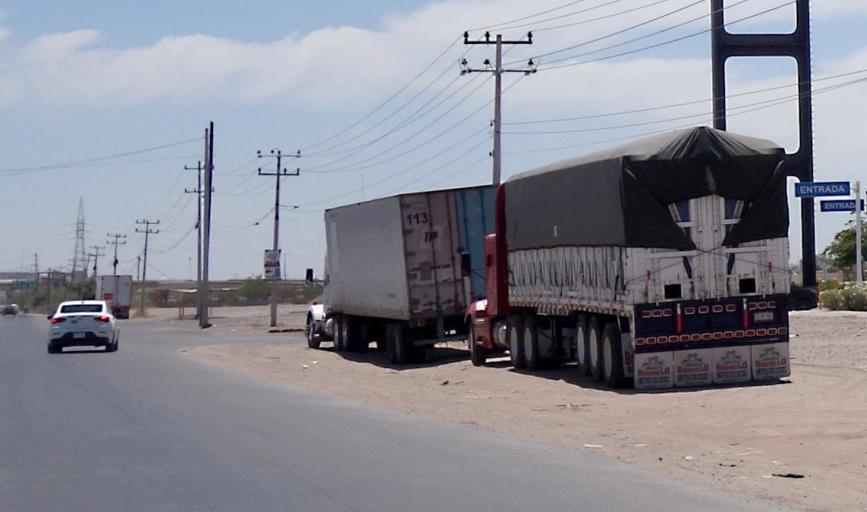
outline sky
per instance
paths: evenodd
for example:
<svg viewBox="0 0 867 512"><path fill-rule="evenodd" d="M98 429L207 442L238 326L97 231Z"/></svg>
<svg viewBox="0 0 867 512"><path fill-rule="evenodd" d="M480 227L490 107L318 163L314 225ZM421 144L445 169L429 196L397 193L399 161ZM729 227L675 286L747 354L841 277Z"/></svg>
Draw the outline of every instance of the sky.
<svg viewBox="0 0 867 512"><path fill-rule="evenodd" d="M118 246L119 272L134 274L144 243L135 220L160 220L149 246L148 278L182 279L195 277L195 196L196 172L183 169L202 159L204 129L210 120L216 124L211 277L221 279L261 275L264 249L272 246L274 179L256 175L259 167L273 172L275 161L255 155L276 148L302 158L284 158L284 167L301 173L282 180L280 237L287 278L301 278L308 266L321 273L324 258L323 209L397 193L489 183L493 82L489 73L460 74L459 59L478 69L493 55L493 47L462 44L465 29L476 40L487 30L520 40L532 29L534 44L506 47L504 59L510 69L523 69L531 57L539 68L536 74L509 73L503 81L503 177L668 129L710 124L710 0L481 0L255 1L83 0L75 1L0 1L0 271L32 270L36 253L41 268L68 269L74 253L77 205L83 200L87 247L106 245L107 233L126 233L126 245ZM867 180L862 158L867 101L867 44L867 7L862 0L819 0L812 9L816 177L822 180ZM728 63L729 131L773 139L791 151L798 149L795 63L785 58L733 59ZM790 31L794 23L794 6L785 0L726 0L726 16L731 32ZM821 251L852 216L844 213L817 213L817 247ZM799 204L791 201L791 261L800 260ZM100 273L109 270L112 247L100 261Z"/></svg>

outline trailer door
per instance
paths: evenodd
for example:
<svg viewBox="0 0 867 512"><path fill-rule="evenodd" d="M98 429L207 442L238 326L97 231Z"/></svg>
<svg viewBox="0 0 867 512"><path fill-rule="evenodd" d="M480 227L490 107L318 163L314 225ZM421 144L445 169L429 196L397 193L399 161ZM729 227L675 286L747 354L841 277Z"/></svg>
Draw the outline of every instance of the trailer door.
<svg viewBox="0 0 867 512"><path fill-rule="evenodd" d="M464 309L464 296L463 281L459 266L456 209L453 192L448 191L401 196L401 206L404 244L410 311L412 318L432 318L462 314Z"/></svg>

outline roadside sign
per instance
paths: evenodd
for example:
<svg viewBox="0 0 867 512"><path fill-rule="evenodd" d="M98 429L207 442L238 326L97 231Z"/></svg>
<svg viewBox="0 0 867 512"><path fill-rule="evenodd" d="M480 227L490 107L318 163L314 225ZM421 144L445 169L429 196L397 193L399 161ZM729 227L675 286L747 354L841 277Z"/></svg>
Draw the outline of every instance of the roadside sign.
<svg viewBox="0 0 867 512"><path fill-rule="evenodd" d="M281 275L280 268L280 258L281 250L274 250L266 249L264 252L264 278L267 280L279 280Z"/></svg>
<svg viewBox="0 0 867 512"><path fill-rule="evenodd" d="M36 289L36 280L16 280L12 282L12 289Z"/></svg>
<svg viewBox="0 0 867 512"><path fill-rule="evenodd" d="M820 208L822 212L855 212L855 202L854 198L849 200L822 200L820 203ZM861 210L865 211L865 201L862 199L860 203Z"/></svg>
<svg viewBox="0 0 867 512"><path fill-rule="evenodd" d="M835 196L847 196L851 195L850 186L850 182L800 182L795 184L795 193L796 197L812 197Z"/></svg>

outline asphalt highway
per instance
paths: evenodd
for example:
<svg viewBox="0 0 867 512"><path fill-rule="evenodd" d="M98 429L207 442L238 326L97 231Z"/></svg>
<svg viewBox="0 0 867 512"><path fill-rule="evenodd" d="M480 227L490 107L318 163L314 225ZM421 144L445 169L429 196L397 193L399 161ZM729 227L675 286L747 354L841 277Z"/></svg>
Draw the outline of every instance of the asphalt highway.
<svg viewBox="0 0 867 512"><path fill-rule="evenodd" d="M252 342L262 337L196 330L166 323L139 321L122 322L119 352L78 351L49 356L46 351L48 325L43 317L0 318L0 512L196 511L642 511L758 511L783 510L776 505L725 494L635 468L592 453L566 451L492 433L338 399L201 365L179 353L183 347L209 343ZM300 336L262 335L292 343L302 343Z"/></svg>

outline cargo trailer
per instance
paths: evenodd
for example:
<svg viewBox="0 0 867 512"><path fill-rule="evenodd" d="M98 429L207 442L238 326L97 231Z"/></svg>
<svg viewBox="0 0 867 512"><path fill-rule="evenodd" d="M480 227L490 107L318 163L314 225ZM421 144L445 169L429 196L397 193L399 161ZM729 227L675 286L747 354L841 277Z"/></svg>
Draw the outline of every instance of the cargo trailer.
<svg viewBox="0 0 867 512"><path fill-rule="evenodd" d="M467 339L468 327L464 313L468 305L485 296L484 235L494 230L493 207L495 191L492 185L396 195L327 210L324 215L327 245L324 281L324 304L312 306L308 318L308 340L311 347L318 347L321 341L331 339L337 351L365 351L373 341L386 350L392 362L401 364L422 359L426 348L441 341Z"/></svg>
<svg viewBox="0 0 867 512"><path fill-rule="evenodd" d="M96 299L106 301L110 305L112 313L117 319L128 319L129 317L132 295L132 276L128 275L104 275L96 277Z"/></svg>
<svg viewBox="0 0 867 512"><path fill-rule="evenodd" d="M790 289L785 151L771 142L703 127L673 132L516 175L497 188L495 232L486 237L487 296L466 308L468 320L473 326L469 344L473 364L483 365L488 356L508 352L514 367L534 369L574 361L578 372L614 387L632 384L639 389L679 387L778 379L789 375L787 295Z"/></svg>

